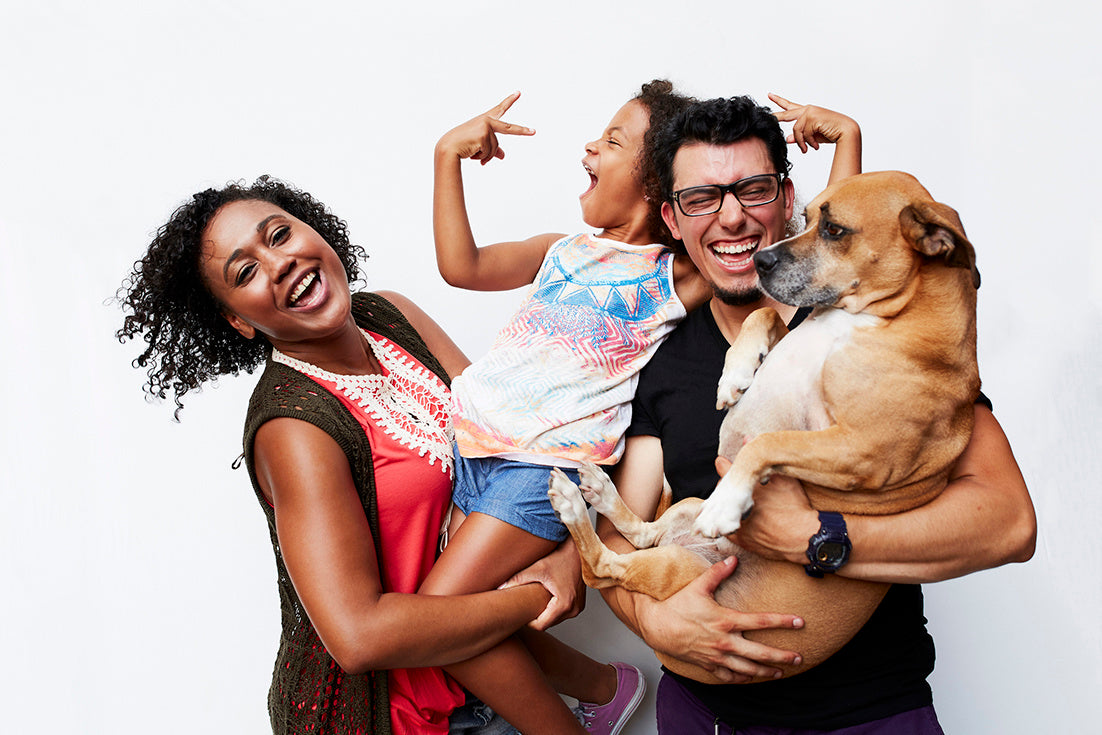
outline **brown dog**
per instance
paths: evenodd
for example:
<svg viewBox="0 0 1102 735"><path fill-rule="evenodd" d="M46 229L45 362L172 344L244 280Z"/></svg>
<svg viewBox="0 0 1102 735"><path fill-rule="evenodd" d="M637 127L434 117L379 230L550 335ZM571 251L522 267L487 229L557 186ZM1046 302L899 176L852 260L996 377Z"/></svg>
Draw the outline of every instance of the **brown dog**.
<svg viewBox="0 0 1102 735"><path fill-rule="evenodd" d="M829 187L807 207L808 230L759 252L755 260L763 290L782 303L815 307L812 315L790 335L774 309L760 309L747 318L727 355L718 391L719 407L731 406L721 430L720 453L734 462L708 500L688 499L672 507L654 523L644 523L625 506L606 476L595 467L583 468L582 494L641 551L617 556L597 539L577 489L562 473L553 473L549 495L582 554L584 580L592 587L618 585L663 599L685 586L716 560L737 553L739 569L716 593L720 603L747 612L790 612L805 618L802 631L776 630L747 634L748 638L802 653L803 664L785 669L788 676L818 664L842 646L869 618L888 586L832 576L813 580L796 564L769 561L740 550L729 538L752 505L754 488L776 473L800 479L814 508L852 514L898 513L928 502L945 488L950 471L970 439L979 381L975 350L975 302L979 278L972 249L955 210L936 202L912 176L894 171L852 177ZM705 670L659 655L669 669L705 682L718 682Z"/></svg>

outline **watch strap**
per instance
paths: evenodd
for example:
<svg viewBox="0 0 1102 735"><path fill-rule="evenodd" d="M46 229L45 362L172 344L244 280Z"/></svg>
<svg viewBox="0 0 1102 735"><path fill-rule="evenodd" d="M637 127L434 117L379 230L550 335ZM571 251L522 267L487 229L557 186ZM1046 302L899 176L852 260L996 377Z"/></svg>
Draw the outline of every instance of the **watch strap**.
<svg viewBox="0 0 1102 735"><path fill-rule="evenodd" d="M818 516L820 523L820 530L809 539L807 554L809 562L805 567L805 571L810 577L822 578L825 573L833 573L848 561L848 553L851 547L844 518L841 513L830 511L819 511ZM846 558L836 566L830 566L824 565L817 555L818 547L825 542L839 543L846 548Z"/></svg>

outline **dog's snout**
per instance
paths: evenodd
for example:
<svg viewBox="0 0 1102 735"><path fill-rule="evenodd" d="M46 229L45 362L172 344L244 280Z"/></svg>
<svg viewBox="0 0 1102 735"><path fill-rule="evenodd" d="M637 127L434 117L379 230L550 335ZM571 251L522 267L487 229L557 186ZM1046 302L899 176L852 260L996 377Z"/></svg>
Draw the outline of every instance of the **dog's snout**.
<svg viewBox="0 0 1102 735"><path fill-rule="evenodd" d="M778 264L779 259L774 249L767 249L757 252L753 257L756 268L761 275L769 272Z"/></svg>

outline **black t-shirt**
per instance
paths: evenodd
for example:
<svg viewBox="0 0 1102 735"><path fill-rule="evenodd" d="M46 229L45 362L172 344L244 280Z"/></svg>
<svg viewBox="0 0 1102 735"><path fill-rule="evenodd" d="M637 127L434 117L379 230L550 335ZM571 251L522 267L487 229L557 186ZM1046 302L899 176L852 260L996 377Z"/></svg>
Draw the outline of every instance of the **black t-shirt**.
<svg viewBox="0 0 1102 735"><path fill-rule="evenodd" d="M724 722L734 726L771 726L813 729L835 729L859 724L931 704L932 696L926 677L932 672L935 658L933 641L926 630L921 589L918 585L892 585L881 604L857 635L827 661L801 674L783 680L744 685L706 685L672 674ZM708 497L720 479L713 464L718 452L718 435L724 412L715 410L716 391L728 345L707 305L692 312L670 336L641 373L628 436L647 435L661 439L665 472L676 501L687 497ZM793 326L807 315L801 312L793 321Z"/></svg>

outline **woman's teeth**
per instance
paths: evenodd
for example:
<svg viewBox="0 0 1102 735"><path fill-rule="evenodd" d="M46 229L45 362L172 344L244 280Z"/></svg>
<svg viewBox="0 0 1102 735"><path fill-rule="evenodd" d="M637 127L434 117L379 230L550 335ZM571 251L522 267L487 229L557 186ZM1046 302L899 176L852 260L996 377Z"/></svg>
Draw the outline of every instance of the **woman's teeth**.
<svg viewBox="0 0 1102 735"><path fill-rule="evenodd" d="M316 272L311 272L302 279L291 294L289 301L292 306L295 305L298 300L301 296L309 287L313 283L317 276Z"/></svg>

